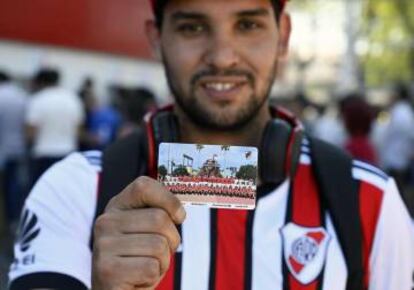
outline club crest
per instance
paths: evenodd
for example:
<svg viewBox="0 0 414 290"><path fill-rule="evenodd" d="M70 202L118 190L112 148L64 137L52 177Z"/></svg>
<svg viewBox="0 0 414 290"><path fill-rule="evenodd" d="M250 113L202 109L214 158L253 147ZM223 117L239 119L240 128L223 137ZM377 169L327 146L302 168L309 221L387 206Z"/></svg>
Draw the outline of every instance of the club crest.
<svg viewBox="0 0 414 290"><path fill-rule="evenodd" d="M326 230L322 227L312 228L299 226L293 223L289 223L281 229L284 248L284 258L290 272L297 280L303 284L309 284L317 278L321 271L325 262L327 250L330 241L330 237Z"/></svg>

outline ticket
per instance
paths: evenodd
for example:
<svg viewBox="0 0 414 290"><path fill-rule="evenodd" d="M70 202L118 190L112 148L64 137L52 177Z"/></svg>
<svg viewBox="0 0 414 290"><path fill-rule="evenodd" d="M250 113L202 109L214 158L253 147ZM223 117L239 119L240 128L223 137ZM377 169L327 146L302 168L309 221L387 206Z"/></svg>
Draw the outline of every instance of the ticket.
<svg viewBox="0 0 414 290"><path fill-rule="evenodd" d="M230 146L224 145L183 144L179 143L161 143L159 147L157 179L180 199L184 205L207 206L212 208L245 209L251 210L255 208L258 170L258 150L254 147Z"/></svg>

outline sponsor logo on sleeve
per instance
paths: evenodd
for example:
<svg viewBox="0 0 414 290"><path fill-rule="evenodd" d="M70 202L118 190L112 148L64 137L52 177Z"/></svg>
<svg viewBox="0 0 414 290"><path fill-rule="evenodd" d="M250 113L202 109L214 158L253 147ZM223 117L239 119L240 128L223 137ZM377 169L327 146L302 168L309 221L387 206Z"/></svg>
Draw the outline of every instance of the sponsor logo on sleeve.
<svg viewBox="0 0 414 290"><path fill-rule="evenodd" d="M299 282L305 285L310 283L318 277L322 270L325 263L327 250L330 240L330 236L325 229L321 227L313 228L299 226L293 223L289 223L281 229L284 248L284 258L290 272Z"/></svg>
<svg viewBox="0 0 414 290"><path fill-rule="evenodd" d="M32 247L31 246L33 241L40 235L41 229L38 222L38 218L36 214L27 209L26 208L23 212L18 231L16 239L15 248L15 257L11 269L12 271L17 269L20 266L27 266L35 264L35 254L28 250Z"/></svg>
<svg viewBox="0 0 414 290"><path fill-rule="evenodd" d="M26 252L30 247L32 242L39 234L41 230L38 224L38 219L36 214L27 209L25 209L23 213L23 217L20 223L17 238L17 243L16 243L19 248L21 252Z"/></svg>

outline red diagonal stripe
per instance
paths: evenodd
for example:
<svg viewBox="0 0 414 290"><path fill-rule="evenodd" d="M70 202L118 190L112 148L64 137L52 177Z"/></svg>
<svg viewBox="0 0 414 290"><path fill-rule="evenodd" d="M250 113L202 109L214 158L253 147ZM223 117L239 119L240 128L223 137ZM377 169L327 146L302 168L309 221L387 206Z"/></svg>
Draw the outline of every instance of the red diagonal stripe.
<svg viewBox="0 0 414 290"><path fill-rule="evenodd" d="M289 258L289 262L291 266L296 273L297 274L299 274L302 270L304 267L304 265L300 263L298 263L291 255Z"/></svg>
<svg viewBox="0 0 414 290"><path fill-rule="evenodd" d="M313 232L307 233L307 236L315 240L317 242L318 246L324 238L325 236L324 232L320 231L318 232Z"/></svg>

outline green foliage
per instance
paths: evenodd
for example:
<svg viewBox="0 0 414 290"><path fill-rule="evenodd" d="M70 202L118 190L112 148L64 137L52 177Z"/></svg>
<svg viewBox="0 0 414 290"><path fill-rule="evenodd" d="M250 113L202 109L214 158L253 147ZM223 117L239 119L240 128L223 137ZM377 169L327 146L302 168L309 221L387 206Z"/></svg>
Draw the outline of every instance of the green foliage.
<svg viewBox="0 0 414 290"><path fill-rule="evenodd" d="M370 0L364 2L364 9L362 33L362 40L366 42L367 46L366 54L361 59L364 68L366 81L368 85L381 85L400 80L408 80L413 79L414 73L414 48L413 44L414 30L414 1L410 0Z"/></svg>
<svg viewBox="0 0 414 290"><path fill-rule="evenodd" d="M221 147L221 151L224 151L225 152L230 150L230 146L228 145L222 145Z"/></svg>
<svg viewBox="0 0 414 290"><path fill-rule="evenodd" d="M239 179L243 179L247 180L251 179L255 180L257 176L257 167L252 165L242 165L236 174L236 177Z"/></svg>
<svg viewBox="0 0 414 290"><path fill-rule="evenodd" d="M296 0L292 1L289 1L288 3L288 7L293 7L296 9L305 10L311 12L311 13L318 8L316 4L315 6L315 1L313 0Z"/></svg>
<svg viewBox="0 0 414 290"><path fill-rule="evenodd" d="M173 171L172 175L175 176L188 176L190 175L189 172L188 172L186 167L182 165L178 165Z"/></svg>
<svg viewBox="0 0 414 290"><path fill-rule="evenodd" d="M196 145L196 150L200 152L201 152L202 148L203 150L205 146L201 144L196 144L195 147Z"/></svg>
<svg viewBox="0 0 414 290"><path fill-rule="evenodd" d="M166 176L168 172L167 168L163 165L162 165L158 167L158 173L162 178L166 178L164 177Z"/></svg>

